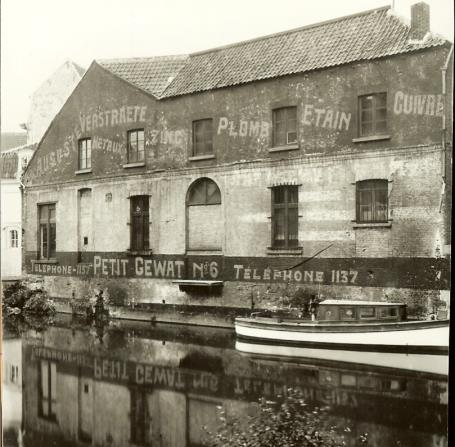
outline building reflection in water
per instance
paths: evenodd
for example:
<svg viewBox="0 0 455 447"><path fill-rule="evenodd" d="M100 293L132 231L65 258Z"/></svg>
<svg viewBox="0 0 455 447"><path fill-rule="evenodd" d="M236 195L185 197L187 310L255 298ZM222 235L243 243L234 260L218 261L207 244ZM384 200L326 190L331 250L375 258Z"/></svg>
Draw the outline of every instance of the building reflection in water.
<svg viewBox="0 0 455 447"><path fill-rule="evenodd" d="M219 425L219 407L223 408L227 415L245 419L256 411L258 399L262 397L273 400L286 393L289 388L300 389L308 403L329 406L329 416L334 424L345 429L347 445L357 445L360 435L367 432L372 446L447 446L447 379L442 376L416 374L336 364L325 365L302 361L298 363L252 357L235 351L233 331L216 329L166 325L151 326L135 324L88 329L73 322L62 322L42 332L28 331L22 337L23 388L22 393L24 442L26 446L61 446L82 445L105 446L174 446L178 447L203 446L207 441L207 431L216 432ZM21 407L8 408L11 418Z"/></svg>

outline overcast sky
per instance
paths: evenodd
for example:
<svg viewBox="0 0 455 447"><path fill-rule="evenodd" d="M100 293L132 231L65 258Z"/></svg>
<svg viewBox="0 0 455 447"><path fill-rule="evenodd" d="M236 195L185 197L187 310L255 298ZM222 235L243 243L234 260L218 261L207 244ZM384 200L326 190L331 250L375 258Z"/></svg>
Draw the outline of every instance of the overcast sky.
<svg viewBox="0 0 455 447"><path fill-rule="evenodd" d="M390 4L391 0L171 0L1 0L1 107L2 131L20 131L19 124L27 121L30 96L39 85L69 58L87 69L93 59L125 57L140 57L171 54L184 54L281 31ZM453 41L453 0L425 0L430 4L431 24L432 31L439 33ZM418 0L395 0L396 12L409 20L410 6Z"/></svg>

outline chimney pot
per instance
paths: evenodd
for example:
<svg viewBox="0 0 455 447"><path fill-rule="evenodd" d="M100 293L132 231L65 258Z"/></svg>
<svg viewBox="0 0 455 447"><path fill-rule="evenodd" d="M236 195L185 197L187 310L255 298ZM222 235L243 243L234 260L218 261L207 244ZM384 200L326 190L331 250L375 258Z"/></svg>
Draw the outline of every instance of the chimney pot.
<svg viewBox="0 0 455 447"><path fill-rule="evenodd" d="M424 2L419 2L411 6L411 22L410 39L415 40L422 40L426 34L430 31L430 8L428 4Z"/></svg>

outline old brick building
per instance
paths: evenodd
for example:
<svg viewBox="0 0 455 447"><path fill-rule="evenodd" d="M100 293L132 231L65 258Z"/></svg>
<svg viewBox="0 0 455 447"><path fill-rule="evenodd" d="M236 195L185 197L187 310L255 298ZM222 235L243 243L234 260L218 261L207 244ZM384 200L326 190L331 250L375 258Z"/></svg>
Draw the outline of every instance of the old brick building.
<svg viewBox="0 0 455 447"><path fill-rule="evenodd" d="M118 304L155 303L236 307L269 307L302 291L330 297L383 298L405 300L416 308L428 306L449 291L450 202L451 104L451 43L429 31L427 4L414 4L411 25L405 23L386 7L330 21L190 55L148 58L94 61L42 139L25 175L26 271L41 276L53 296L78 298L100 287ZM199 293L208 285L208 293Z"/></svg>

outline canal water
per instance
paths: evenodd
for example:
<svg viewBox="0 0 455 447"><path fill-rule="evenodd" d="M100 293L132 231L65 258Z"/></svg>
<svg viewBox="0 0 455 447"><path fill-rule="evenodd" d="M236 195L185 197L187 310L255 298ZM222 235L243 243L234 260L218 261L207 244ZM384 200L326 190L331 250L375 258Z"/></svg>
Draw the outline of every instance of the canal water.
<svg viewBox="0 0 455 447"><path fill-rule="evenodd" d="M233 330L192 326L111 321L95 324L60 315L47 327L21 322L4 327L3 426L4 446L145 446L182 447L258 445L289 445L406 446L412 447L447 446L447 410L448 390L447 375L435 372L408 370L364 364L361 354L357 362L307 358L303 352L293 357L283 356L279 351L243 352L239 351ZM319 444L304 444L302 440L312 441L322 439ZM290 444L292 438L300 441Z"/></svg>

